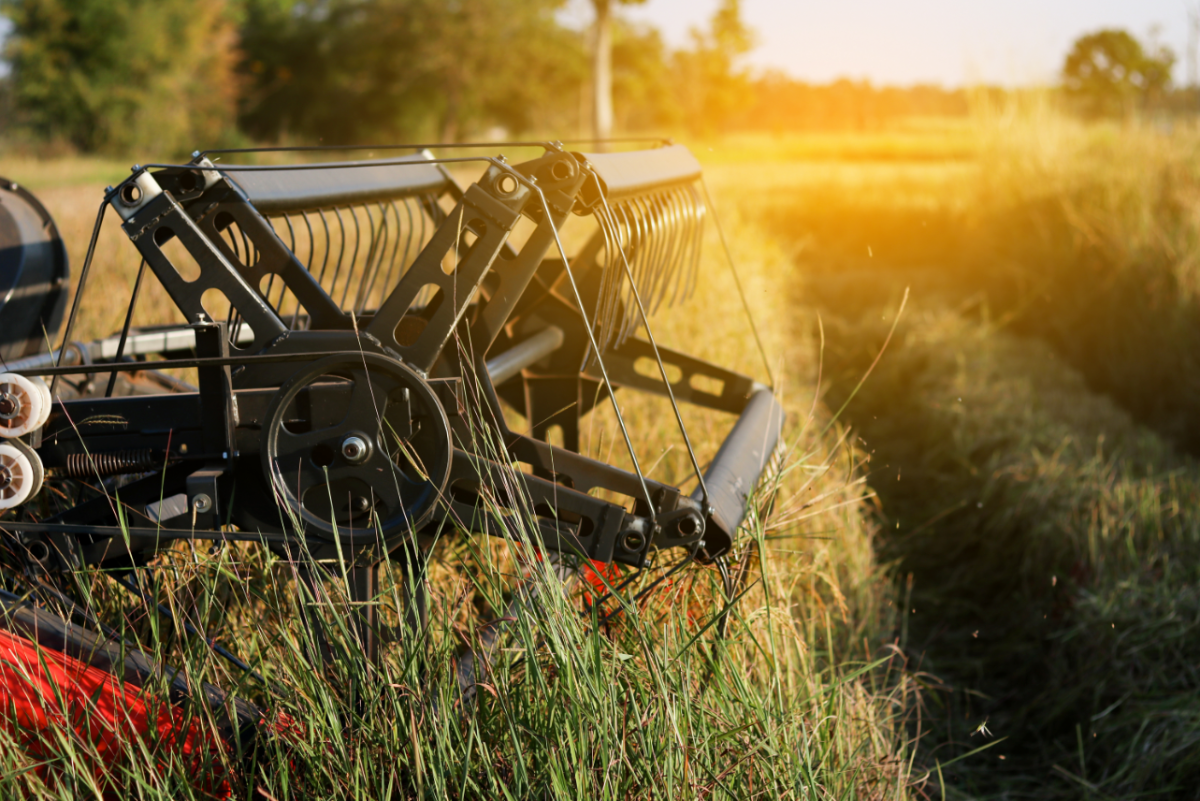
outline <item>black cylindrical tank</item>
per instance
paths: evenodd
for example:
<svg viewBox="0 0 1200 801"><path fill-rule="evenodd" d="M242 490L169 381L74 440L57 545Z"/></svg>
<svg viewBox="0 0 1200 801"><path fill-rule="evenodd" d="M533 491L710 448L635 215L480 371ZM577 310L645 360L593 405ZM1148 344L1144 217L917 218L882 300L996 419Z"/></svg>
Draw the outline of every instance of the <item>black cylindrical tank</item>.
<svg viewBox="0 0 1200 801"><path fill-rule="evenodd" d="M0 177L0 357L6 361L48 349L47 340L55 347L67 300L69 271L67 254L62 240L50 214L32 194L15 183Z"/></svg>

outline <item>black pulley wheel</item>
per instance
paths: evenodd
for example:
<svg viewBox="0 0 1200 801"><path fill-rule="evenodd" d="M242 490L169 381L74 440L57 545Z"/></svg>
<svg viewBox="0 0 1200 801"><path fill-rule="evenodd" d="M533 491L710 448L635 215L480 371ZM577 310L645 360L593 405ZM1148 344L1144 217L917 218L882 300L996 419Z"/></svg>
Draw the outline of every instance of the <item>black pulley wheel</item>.
<svg viewBox="0 0 1200 801"><path fill-rule="evenodd" d="M413 532L428 520L448 480L452 454L450 432L444 409L429 384L416 372L398 361L376 354L345 354L326 357L297 372L281 386L266 413L263 428L263 468L296 528L349 545L369 544Z"/></svg>

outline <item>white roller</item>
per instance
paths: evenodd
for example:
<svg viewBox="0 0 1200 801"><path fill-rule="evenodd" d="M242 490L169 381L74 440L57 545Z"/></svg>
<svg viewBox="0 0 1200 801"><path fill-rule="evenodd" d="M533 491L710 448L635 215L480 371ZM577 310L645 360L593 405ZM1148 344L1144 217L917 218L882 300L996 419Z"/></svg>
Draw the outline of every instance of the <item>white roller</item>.
<svg viewBox="0 0 1200 801"><path fill-rule="evenodd" d="M30 378L14 373L0 373L0 437L9 438L20 437L44 425L50 414L49 391L40 377Z"/></svg>
<svg viewBox="0 0 1200 801"><path fill-rule="evenodd" d="M11 509L24 503L31 495L37 481L34 468L26 454L12 444L6 442L0 444L0 509Z"/></svg>
<svg viewBox="0 0 1200 801"><path fill-rule="evenodd" d="M53 402L49 386L43 378L39 377L32 377L30 380L34 382L42 392L44 397L45 405L38 427L44 426L48 420Z"/></svg>
<svg viewBox="0 0 1200 801"><path fill-rule="evenodd" d="M32 468L32 481L26 500L32 499L38 494L43 484L45 476L44 466L37 452L21 439L12 439L4 443L16 448L28 459Z"/></svg>

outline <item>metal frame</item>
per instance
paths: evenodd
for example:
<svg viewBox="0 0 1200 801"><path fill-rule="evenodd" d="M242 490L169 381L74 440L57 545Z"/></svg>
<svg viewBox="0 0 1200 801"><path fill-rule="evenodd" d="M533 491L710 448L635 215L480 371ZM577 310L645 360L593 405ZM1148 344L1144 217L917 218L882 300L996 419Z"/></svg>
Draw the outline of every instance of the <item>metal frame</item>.
<svg viewBox="0 0 1200 801"><path fill-rule="evenodd" d="M197 391L155 396L61 398L33 443L47 471L77 481L77 503L46 517L21 516L0 524L43 567L132 567L176 539L256 540L278 551L332 559L344 545L358 564L369 566L390 551L449 527L526 539L541 548L640 568L654 549L681 548L692 558L715 558L727 551L745 512L746 497L765 469L782 427L782 412L770 391L749 377L656 344L649 313L692 289L705 208L695 187L700 167L683 147L601 156L570 153L557 143L540 143L544 155L516 166L500 158L435 159L427 152L394 159L274 168L215 165L201 155L191 164L140 168L106 197L123 217L123 229L189 324L153 332L130 332L131 306L122 336L76 349L91 375L194 367L200 376ZM452 436L448 476L431 517L380 539L307 531L278 502L262 466L269 432L286 423L284 410L271 406L289 377L330 354L364 363L356 381L374 387L371 370L411 373L443 414ZM623 388L668 396L695 468L698 490L692 495L644 476L617 403L615 407L635 469L630 473L578 453L578 420L598 402ZM702 472L677 407L683 401L743 416L709 469ZM315 381L294 395L312 420L337 417L353 390L335 381ZM564 251L558 232L571 214L595 214L602 230L573 262ZM81 372L66 349L11 366L24 374L59 377ZM344 213L358 226L340 300L335 298L345 254L339 252L329 281L330 218L338 221L343 252L348 238ZM399 445L423 424L406 391L381 403L393 412ZM416 257L400 266L401 206L408 212L408 242L414 239L413 207L422 220ZM444 165L465 161L484 165L482 178L463 189L455 184ZM200 275L187 281L165 248L173 238L182 244ZM533 425L529 435L507 429L500 400L521 410ZM216 290L232 306L227 320L213 321L204 305L205 293ZM536 226L519 248L509 237L522 215ZM308 263L297 256L296 214L307 228ZM316 272L317 246L309 214L320 220L326 248ZM366 306L380 275L386 295L376 309ZM565 448L544 441L552 425L562 425ZM347 309L351 270L361 270L358 293ZM630 499L625 505L588 494L598 489ZM655 363L658 378L635 369L644 358ZM721 383L719 393L696 386L698 378ZM372 489L365 508L377 512L381 503ZM343 472L373 480L338 461Z"/></svg>

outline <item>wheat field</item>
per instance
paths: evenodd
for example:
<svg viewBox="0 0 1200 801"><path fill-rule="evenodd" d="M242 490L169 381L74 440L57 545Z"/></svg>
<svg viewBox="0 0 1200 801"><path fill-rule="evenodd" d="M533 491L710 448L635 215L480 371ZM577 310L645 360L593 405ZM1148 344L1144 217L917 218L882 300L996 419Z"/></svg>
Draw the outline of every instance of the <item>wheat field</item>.
<svg viewBox="0 0 1200 801"><path fill-rule="evenodd" d="M869 798L1192 798L1200 782L1199 575L1200 427L1194 383L1200 331L1196 249L1200 241L1200 133L1189 124L1083 124L1060 113L1047 97L1031 95L958 121L924 120L881 134L745 136L695 144L788 416L778 500L769 514L750 516L733 563L747 578L722 647L691 639L721 602L711 570L697 568L668 596L601 635L550 571L509 545L460 534L437 545L430 568L433 615L425 637L401 637L376 674L341 640L335 664L315 673L307 664L292 568L250 548L164 558L163 601L193 603L209 629L278 686L271 692L228 669L165 621L126 623L125 634L158 655L296 719L303 734L230 773L230 793L276 797ZM766 378L715 230L709 225L698 297L653 321L660 342ZM455 714L454 645L502 610L523 575L548 584L547 603L513 635L521 657L499 666L474 715ZM121 179L126 165L75 159L46 163L0 157L0 173L32 186L55 216L78 267L105 183ZM112 219L100 241L77 338L104 336L119 328L138 261ZM632 396L622 402L643 464L659 480L687 483L691 466L664 403ZM123 781L147 798L193 791L183 769L131 758ZM624 464L614 415L605 407L584 424L588 452ZM684 409L701 462L711 458L731 421L719 414ZM7 749L6 792L60 798L73 791L18 770L28 763ZM140 325L171 320L167 297L153 285L138 308ZM88 586L116 621L136 617L101 576ZM313 603L336 623L342 591L332 585Z"/></svg>
<svg viewBox="0 0 1200 801"><path fill-rule="evenodd" d="M789 419L777 501L767 515L750 515L732 565L746 579L720 647L705 627L724 604L713 568L692 568L652 602L603 630L579 614L579 595L564 592L559 578L510 542L488 542L462 532L436 545L429 568L431 611L428 631L398 637L378 670L364 663L344 623L345 588L333 580L315 597L306 596L290 565L248 546L174 550L146 570L158 576L158 600L187 616L257 669L266 686L223 664L203 643L181 633L169 617L144 613L104 575L83 582L90 604L127 637L164 662L241 694L296 723L292 735L257 751L251 764L234 751L223 755L219 790L236 796L285 798L472 797L650 798L655 797L903 798L930 779L910 763L918 687L898 641L893 576L875 557L876 524L866 512L873 501L861 467L864 455L822 402L820 338L811 311L798 312L785 292L796 272L789 254L753 218L746 203L758 192L737 170L716 165L710 184ZM708 226L701 289L692 302L653 321L661 342L766 379L715 230ZM62 764L46 775L15 747L0 748L0 795L48 797L100 796L118 786L145 798L199 793L187 766L135 748L110 787L82 781L95 757L84 744L65 737ZM54 215L78 271L105 183L119 181L128 167L103 161L0 159L0 173L31 187ZM474 714L463 715L453 668L454 649L486 622L500 616L519 582L543 582L545 602L512 632L513 651L533 655L498 664ZM112 216L103 228L74 339L107 336L121 327L139 260ZM690 465L675 427L661 425L669 410L656 399L633 397L622 401L642 461L656 480L687 482ZM326 616L337 656L322 671L311 668L298 603ZM702 462L711 458L732 422L728 416L687 408L685 420ZM590 452L624 464L614 417L606 408L585 425ZM165 292L153 281L144 286L134 325L177 321ZM398 625L403 568L389 570L383 595ZM213 713L197 707L188 712L207 722Z"/></svg>

